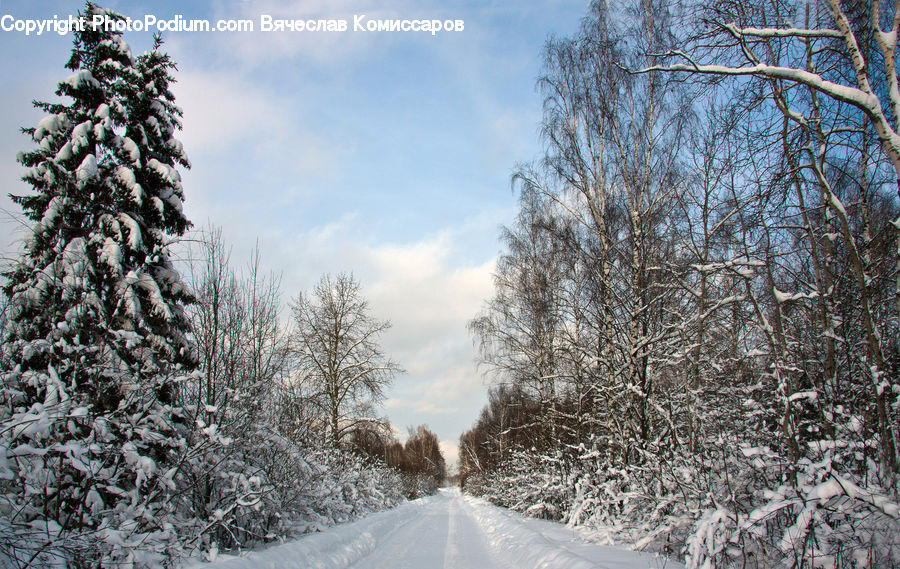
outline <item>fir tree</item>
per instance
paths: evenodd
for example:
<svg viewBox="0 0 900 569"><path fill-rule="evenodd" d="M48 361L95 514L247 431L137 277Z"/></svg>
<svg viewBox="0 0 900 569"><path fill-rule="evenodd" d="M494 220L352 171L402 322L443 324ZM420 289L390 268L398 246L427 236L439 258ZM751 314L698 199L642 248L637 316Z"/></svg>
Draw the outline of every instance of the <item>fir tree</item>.
<svg viewBox="0 0 900 569"><path fill-rule="evenodd" d="M34 104L48 114L35 128L22 129L38 146L18 156L33 192L12 198L34 224L18 261L7 272L8 321L3 339L2 404L0 415L0 552L39 567L61 558L76 566L158 563L176 542L169 516L178 456L184 444L181 432L183 417L175 399L177 381L197 368L183 308L193 298L169 259L166 245L190 226L182 211L183 192L176 166L190 167L175 133L180 129L180 112L169 89L174 63L161 51L158 37L151 52L134 58L120 34L90 25L74 33L74 47L67 68L73 73L55 91L65 102ZM89 23L94 14L122 17L88 3L83 15Z"/></svg>

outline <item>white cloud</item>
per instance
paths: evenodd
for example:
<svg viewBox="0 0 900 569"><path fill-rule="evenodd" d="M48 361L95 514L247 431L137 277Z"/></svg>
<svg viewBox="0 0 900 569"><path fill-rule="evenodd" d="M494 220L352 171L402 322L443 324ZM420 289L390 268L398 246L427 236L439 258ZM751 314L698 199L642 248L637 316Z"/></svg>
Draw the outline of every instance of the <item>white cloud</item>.
<svg viewBox="0 0 900 569"><path fill-rule="evenodd" d="M268 133L276 133L286 130L278 127L285 121L293 122L288 113L288 106L271 93L265 91L239 75L229 72L207 71L182 71L177 74L177 83L172 87L178 103L184 111L184 129L180 137L188 150L195 148L210 153L218 152L239 141L251 137L268 138Z"/></svg>
<svg viewBox="0 0 900 569"><path fill-rule="evenodd" d="M375 272L372 283L364 283L373 308L380 316L391 319L393 327L385 338L385 343L397 356L413 376L430 378L428 385L417 390L423 401L434 402L435 409L452 407L454 384L461 374L456 367L464 357L463 367L471 368L472 351L466 325L492 291L493 259L476 265L457 265L450 261L454 241L449 231L406 246L386 245L373 248L369 254ZM450 386L438 389L449 373L454 377Z"/></svg>
<svg viewBox="0 0 900 569"><path fill-rule="evenodd" d="M264 179L277 180L284 177L301 175L306 179L327 177L335 171L337 163L346 152L339 145L319 134L303 128L299 109L283 93L275 92L237 72L206 69L178 72L173 90L179 105L184 110L183 129L179 137L190 155L210 156L210 164L204 164L199 167L214 170L221 168L221 160L231 152L239 152L244 160L252 159L255 172Z"/></svg>
<svg viewBox="0 0 900 569"><path fill-rule="evenodd" d="M374 51L379 51L398 38L398 34L382 34L353 31L354 15L364 15L366 19L416 17L421 14L421 5L408 1L394 2L392 7L388 9L381 3L374 0L259 0L254 2L224 3L216 13L216 19L248 19L254 22L254 32L245 32L226 34L216 34L217 52L227 45L226 53L232 62L250 67L256 67L298 58L321 65L330 65L347 61L354 58L371 56ZM261 16L270 16L275 20L330 20L341 19L347 21L348 30L344 32L291 32L261 31Z"/></svg>
<svg viewBox="0 0 900 569"><path fill-rule="evenodd" d="M439 446L448 468L448 473L452 474L458 472L459 462L458 442L455 441L439 440Z"/></svg>
<svg viewBox="0 0 900 569"><path fill-rule="evenodd" d="M459 225L405 244L379 242L365 225L365 217L351 212L307 230L290 232L283 227L242 226L237 218L226 226L225 237L235 244L235 262L240 263L245 251L249 251L259 234L263 264L283 270L282 289L285 302L302 291L310 290L323 273L353 272L363 285L363 292L375 317L391 320L393 326L380 339L385 352L408 371L398 376L384 403L385 412L399 428L428 423L441 439L454 439L475 419L484 401L486 388L474 362L476 351L467 330L467 322L475 316L492 292L494 237L498 221L508 213L503 209L492 215L484 213ZM470 240L483 246L462 251L462 233L470 238L483 232L483 238Z"/></svg>
<svg viewBox="0 0 900 569"><path fill-rule="evenodd" d="M188 194L187 213L201 226L208 217L217 224L241 234L236 240L252 242L267 232L274 219L286 212L300 209L302 202L338 175L338 164L354 151L352 146L338 143L333 134L313 132L304 125L301 108L291 102L284 94L252 80L236 70L207 69L178 72L174 89L178 103L184 111L183 130L179 135L192 162L191 170L183 173Z"/></svg>
<svg viewBox="0 0 900 569"><path fill-rule="evenodd" d="M472 316L491 289L490 275L493 268L493 260L474 266L454 266L449 261L453 246L451 233L446 232L409 245L385 245L371 249L371 260L378 272L377 281L367 287L374 303L384 308L385 312L394 315L395 324L405 327L426 326L428 332L433 327L464 324L466 319Z"/></svg>
<svg viewBox="0 0 900 569"><path fill-rule="evenodd" d="M484 401L485 385L474 364L476 353L466 326L492 292L493 259L477 264L454 262L455 235L461 228L454 228L407 245L386 245L373 247L369 252L369 261L373 266L373 280L364 284L373 309L380 317L391 318L394 327L382 338L385 349L407 369L408 373L397 378L385 406L389 416L401 425L426 423L443 439L454 440L477 415Z"/></svg>

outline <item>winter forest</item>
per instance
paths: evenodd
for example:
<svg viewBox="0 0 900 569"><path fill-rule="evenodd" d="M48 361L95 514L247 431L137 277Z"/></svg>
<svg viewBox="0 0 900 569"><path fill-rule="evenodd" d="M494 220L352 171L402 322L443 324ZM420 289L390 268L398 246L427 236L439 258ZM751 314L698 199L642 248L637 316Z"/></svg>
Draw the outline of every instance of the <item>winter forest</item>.
<svg viewBox="0 0 900 569"><path fill-rule="evenodd" d="M181 177L192 166L179 138L183 116L171 89L179 73L160 35L148 52L133 54L123 33L90 26L71 32L73 43L55 92L34 103L45 118L24 126L19 162L27 191L10 195L29 226L17 257L2 266L0 365L0 568L179 567L316 533L437 493L449 478L466 494L518 513L575 527L600 543L653 553L694 568L900 567L900 84L895 61L900 33L900 4L831 0L599 1L591 2L575 34L549 37L543 50L541 158L510 166L518 213L500 232L492 295L468 324L489 402L459 441L459 473L451 477L436 434L425 425L396 431L379 405L403 368L382 346L391 321L377 317L354 273L324 274L310 291L283 291L279 275L263 269L258 248L247 265L233 262L227 237L215 223L198 228L183 210L192 193ZM88 2L81 14L125 17Z"/></svg>
<svg viewBox="0 0 900 569"><path fill-rule="evenodd" d="M530 515L596 528L607 540L675 553L691 567L897 567L900 539L898 512L900 381L898 189L900 185L900 90L895 62L900 8L878 2L754 2L712 2L705 6L651 2L595 3L576 36L548 41L542 78L544 159L517 167L513 184L521 198L518 218L504 230L495 279L496 294L470 325L486 368L497 380L479 420L459 441L464 489Z"/></svg>

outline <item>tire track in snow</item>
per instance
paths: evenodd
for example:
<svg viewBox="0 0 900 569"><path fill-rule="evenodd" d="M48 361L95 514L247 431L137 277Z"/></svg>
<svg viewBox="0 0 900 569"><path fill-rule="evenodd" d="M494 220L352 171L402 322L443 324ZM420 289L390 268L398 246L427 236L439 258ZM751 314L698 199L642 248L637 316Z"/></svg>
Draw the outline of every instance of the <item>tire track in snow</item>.
<svg viewBox="0 0 900 569"><path fill-rule="evenodd" d="M458 512L457 500L451 500L448 504L448 514L447 533L443 568L448 569L459 567L458 559L459 557L459 550L456 542L457 526L457 510Z"/></svg>
<svg viewBox="0 0 900 569"><path fill-rule="evenodd" d="M408 557L411 550L417 543L415 536L420 535L430 517L423 504L416 504L416 515L405 523L397 527L386 535L377 548L361 559L347 568L350 569L394 569L398 567L398 562Z"/></svg>

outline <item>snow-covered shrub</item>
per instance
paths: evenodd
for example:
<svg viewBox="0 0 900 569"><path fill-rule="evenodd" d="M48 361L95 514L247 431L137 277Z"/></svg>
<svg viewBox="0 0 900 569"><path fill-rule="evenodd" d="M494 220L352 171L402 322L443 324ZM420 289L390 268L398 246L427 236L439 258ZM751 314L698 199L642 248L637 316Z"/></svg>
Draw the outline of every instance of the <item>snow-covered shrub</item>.
<svg viewBox="0 0 900 569"><path fill-rule="evenodd" d="M439 488L438 484L433 475L421 473L415 473L401 472L400 477L404 496L408 499L416 499L435 494Z"/></svg>
<svg viewBox="0 0 900 569"><path fill-rule="evenodd" d="M565 461L559 455L546 455L517 450L500 468L484 473L472 473L467 476L464 485L465 492L482 497L495 504L537 518L552 520L562 520L573 498L572 484Z"/></svg>
<svg viewBox="0 0 900 569"><path fill-rule="evenodd" d="M212 474L205 480L207 503L200 509L196 503L197 497L184 499L182 508L192 525L184 534L190 536L191 554L205 556L207 552L245 549L358 519L368 514L393 507L403 501L398 473L382 464L373 463L349 452L304 447L271 431L260 430L232 443L241 447L240 451L230 450L227 455L215 453L209 456L228 456L214 468L199 462L200 474ZM191 512L207 511L205 518L190 519Z"/></svg>
<svg viewBox="0 0 900 569"><path fill-rule="evenodd" d="M315 402L311 401L304 385L290 379L289 337L279 319L280 296L276 278L260 275L258 251L244 274L238 274L229 266L228 249L219 230L213 228L203 235L200 260L193 268L193 284L200 301L190 311L202 363L200 377L182 385L181 396L185 407L193 410L189 452L181 482L186 491L180 495L180 509L191 526L183 533L190 535L194 553L243 549L354 519L399 503L400 481L395 472L374 461L343 450L324 448L324 428L303 418L317 415Z"/></svg>
<svg viewBox="0 0 900 569"><path fill-rule="evenodd" d="M791 463L768 448L745 445L736 447L729 457L729 465L719 465L720 486L709 507L695 523L684 552L688 567L892 567L900 563L900 508L893 492L881 485L874 464L861 473L845 470L833 451L839 448L830 444L827 452L810 452L819 460L801 459L798 469L784 468ZM728 488L743 488L742 492L727 492Z"/></svg>

